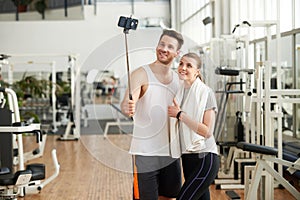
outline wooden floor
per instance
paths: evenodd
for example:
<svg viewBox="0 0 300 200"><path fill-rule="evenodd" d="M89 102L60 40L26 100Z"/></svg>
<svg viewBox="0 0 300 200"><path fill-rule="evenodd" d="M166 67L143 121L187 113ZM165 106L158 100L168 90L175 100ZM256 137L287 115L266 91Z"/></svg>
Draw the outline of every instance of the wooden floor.
<svg viewBox="0 0 300 200"><path fill-rule="evenodd" d="M51 150L56 148L58 160L60 164L60 173L56 179L48 184L39 194L28 194L23 198L18 199L35 200L111 200L132 200L132 194L131 158L127 152L129 145L131 139L129 135L110 135L105 140L102 135L85 135L81 137L79 141L57 141L58 136L48 135L44 155L40 158L28 162L33 163L46 163L46 177L50 177L54 170L51 157ZM224 190L215 190L215 186L211 185L211 200L220 200L229 199ZM275 200L281 200L294 199L285 189L275 189ZM24 137L25 150L33 149L35 140L31 135ZM244 200L243 190L235 190L241 197Z"/></svg>

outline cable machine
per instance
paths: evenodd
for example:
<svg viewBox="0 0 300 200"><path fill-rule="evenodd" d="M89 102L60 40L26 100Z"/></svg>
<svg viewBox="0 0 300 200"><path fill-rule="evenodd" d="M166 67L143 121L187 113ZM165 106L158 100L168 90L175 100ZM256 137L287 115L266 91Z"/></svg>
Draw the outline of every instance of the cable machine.
<svg viewBox="0 0 300 200"><path fill-rule="evenodd" d="M10 55L8 61L10 64L7 66L9 67L8 72L8 81L10 85L13 83L13 73L16 67L20 65L37 65L39 64L51 66L48 69L51 75L51 90L50 94L51 98L52 125L52 132L55 133L58 131L59 122L56 120L58 115L60 111L57 107L57 84L56 75L57 71L56 60L68 58L67 63L68 69L66 70L68 73L68 80L70 85L71 95L70 93L69 107L67 111L68 115L68 121L66 125L66 129L64 134L58 140L79 140L80 136L79 132L76 130L73 116L77 116L75 112L76 112L75 99L75 81L76 77L79 72L79 67L77 64L77 55L65 55L57 54L49 55L51 54L39 55L34 54L32 55L27 54L21 55L18 54L14 55ZM32 59L37 61L31 61L27 63L23 62L15 62L14 60L20 59ZM39 60L44 60L40 62Z"/></svg>

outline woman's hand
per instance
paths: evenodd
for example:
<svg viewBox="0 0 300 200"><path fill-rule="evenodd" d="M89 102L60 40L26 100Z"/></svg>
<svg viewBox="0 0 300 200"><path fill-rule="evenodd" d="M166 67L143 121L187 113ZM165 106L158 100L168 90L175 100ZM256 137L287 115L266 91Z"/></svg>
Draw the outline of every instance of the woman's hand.
<svg viewBox="0 0 300 200"><path fill-rule="evenodd" d="M179 105L177 103L175 99L174 97L173 102L174 105L170 106L168 106L168 116L170 117L174 117L175 119L177 115L180 110L181 110Z"/></svg>

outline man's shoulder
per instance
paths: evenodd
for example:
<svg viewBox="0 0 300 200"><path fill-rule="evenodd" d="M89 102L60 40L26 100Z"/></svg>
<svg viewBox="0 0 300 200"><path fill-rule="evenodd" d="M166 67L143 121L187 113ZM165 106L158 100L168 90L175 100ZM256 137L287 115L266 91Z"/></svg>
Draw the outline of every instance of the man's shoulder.
<svg viewBox="0 0 300 200"><path fill-rule="evenodd" d="M145 66L141 66L137 68L133 71L134 74L143 75L141 74L146 74Z"/></svg>
<svg viewBox="0 0 300 200"><path fill-rule="evenodd" d="M132 76L132 78L142 84L145 84L147 82L148 78L147 73L143 66L136 68L133 72L131 76Z"/></svg>

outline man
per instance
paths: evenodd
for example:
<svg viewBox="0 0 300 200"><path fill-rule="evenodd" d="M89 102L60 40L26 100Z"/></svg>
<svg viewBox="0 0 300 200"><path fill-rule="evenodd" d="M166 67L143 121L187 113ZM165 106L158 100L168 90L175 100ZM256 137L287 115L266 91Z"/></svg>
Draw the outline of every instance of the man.
<svg viewBox="0 0 300 200"><path fill-rule="evenodd" d="M134 176L134 189L133 199L148 200L170 200L176 197L180 190L181 184L181 174L180 163L178 159L171 158L170 153L170 145L168 117L167 109L172 103L178 88L179 82L178 76L171 68L174 59L179 55L180 49L183 44L183 38L181 34L173 30L164 30L160 37L156 50L156 59L154 62L141 67L132 72L131 76L132 100L129 99L129 91L127 90L121 105L122 112L126 114L134 119L133 137L131 143L130 152L133 156Z"/></svg>

